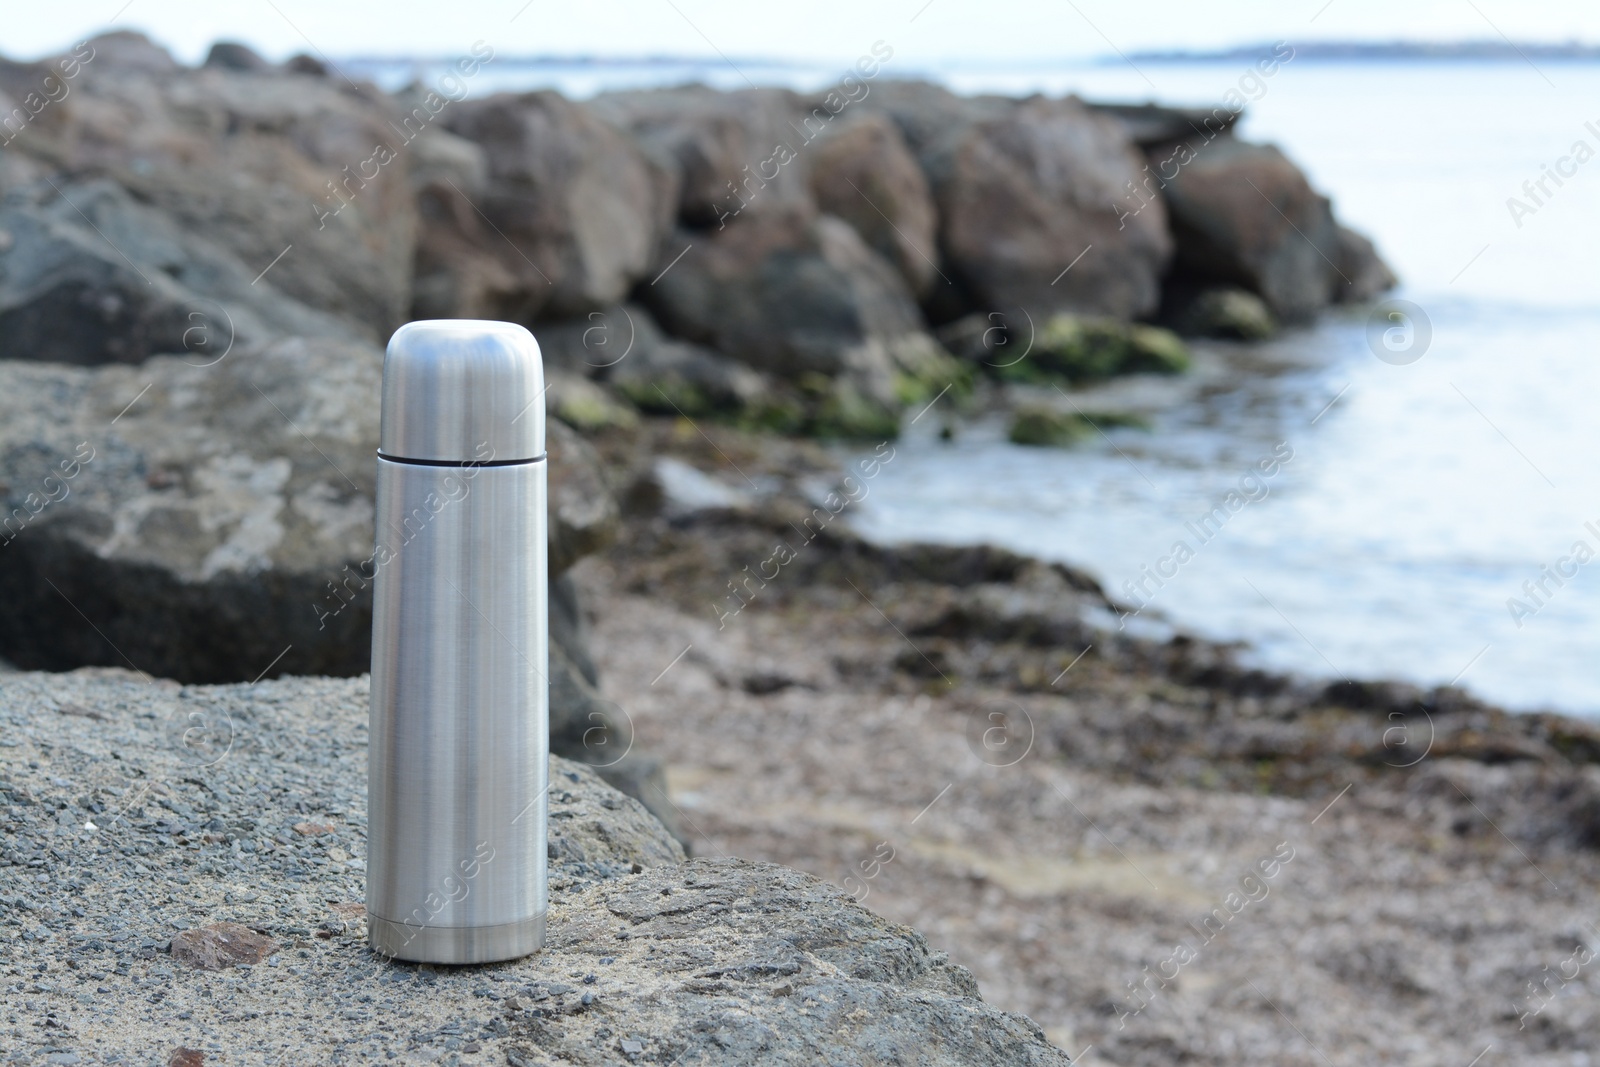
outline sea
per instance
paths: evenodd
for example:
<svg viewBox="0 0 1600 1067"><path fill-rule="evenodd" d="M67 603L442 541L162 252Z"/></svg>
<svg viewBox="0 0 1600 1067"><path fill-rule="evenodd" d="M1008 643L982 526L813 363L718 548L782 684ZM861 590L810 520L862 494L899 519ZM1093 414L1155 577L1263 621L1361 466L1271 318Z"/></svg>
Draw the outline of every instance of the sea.
<svg viewBox="0 0 1600 1067"><path fill-rule="evenodd" d="M1544 59L1339 61L1294 57L1263 78L1246 59L935 65L891 70L969 92L1077 94L1091 100L1215 106L1232 92L1248 101L1239 134L1280 146L1333 202L1339 219L1371 237L1401 280L1394 307L1339 309L1265 344L1208 349L1193 383L1119 384L1112 399L1153 397L1148 429L1120 428L1069 449L1012 446L998 417L918 419L849 517L860 532L879 541L989 542L1091 571L1114 596L1141 609L1123 625L1169 627L1239 644L1246 661L1316 679L1401 679L1425 685L1455 684L1504 707L1600 717L1600 63ZM579 98L604 89L700 81L729 88L753 82L815 89L839 76L825 66L712 62L572 62L499 68L477 89L552 87ZM375 63L359 72L392 86L432 73L425 67Z"/></svg>

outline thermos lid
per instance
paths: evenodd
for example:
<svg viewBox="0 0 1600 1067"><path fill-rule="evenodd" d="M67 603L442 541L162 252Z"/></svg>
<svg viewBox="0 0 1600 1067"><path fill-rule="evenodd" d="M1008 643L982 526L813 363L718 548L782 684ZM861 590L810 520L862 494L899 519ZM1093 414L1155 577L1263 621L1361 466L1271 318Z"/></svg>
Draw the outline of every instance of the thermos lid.
<svg viewBox="0 0 1600 1067"><path fill-rule="evenodd" d="M543 373L539 345L528 330L514 323L485 320L426 320L407 323L393 334L387 347L382 382L380 454L393 459L459 463L498 463L539 458L545 452L545 414Z"/></svg>

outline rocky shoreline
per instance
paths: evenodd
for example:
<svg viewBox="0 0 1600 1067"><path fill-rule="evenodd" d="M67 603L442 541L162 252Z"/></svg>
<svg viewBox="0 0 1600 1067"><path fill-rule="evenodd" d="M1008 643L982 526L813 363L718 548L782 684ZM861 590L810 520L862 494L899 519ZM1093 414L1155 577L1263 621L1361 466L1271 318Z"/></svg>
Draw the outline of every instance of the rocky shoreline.
<svg viewBox="0 0 1600 1067"><path fill-rule="evenodd" d="M1123 376L1199 389L1209 336L1248 342L1394 284L1380 258L1277 149L1236 139L1232 112L979 97L891 79L892 55L869 55L838 91L666 89L570 101L552 92L472 97L421 85L390 96L302 57L277 67L232 44L191 70L137 34L109 34L44 63L0 63L0 401L0 658L22 671L0 673L4 909L8 1037L19 1063L160 1058L287 1062L306 1057L525 1062L899 1062L1354 1063L1390 1058L1461 1067L1490 1044L1526 1063L1573 1063L1594 1050L1594 1013L1565 960L1600 936L1588 909L1600 842L1600 729L1559 715L1506 713L1455 689L1289 678L1240 666L1234 649L1181 634L1118 630L1121 606L1090 575L991 548L869 545L850 531L848 510L906 420L932 410L951 433L975 406L1007 411L1016 442L1060 447L1134 411L1083 411L1064 392ZM557 837L564 918L551 954L482 972L380 967L359 939L360 758L373 572L372 486L382 337L422 315L513 318L539 336L551 383L552 741L574 810ZM162 726L189 705L225 713L198 756ZM234 973L185 970L184 960L253 952L258 937L279 948ZM820 440L865 442L851 469ZM420 1021L403 1035L383 1020L402 1009ZM494 59L462 56L459 83Z"/></svg>
<svg viewBox="0 0 1600 1067"><path fill-rule="evenodd" d="M1468 1063L1488 1046L1520 1063L1573 1063L1594 1052L1596 1005L1580 964L1600 939L1590 891L1600 870L1600 731L1592 722L1492 708L1459 689L1285 677L1240 666L1236 651L1180 633L1151 639L1116 629L1117 606L1089 575L986 547L876 546L857 539L817 494L842 473L821 450L711 427L701 436L664 422L613 463L654 485L662 453L692 465L730 494L718 504L707 491L628 518L619 544L579 565L574 576L595 610L595 642L608 696L628 710L635 735L661 755L695 853L773 859L831 880L883 915L914 925L973 969L987 1000L1036 1020L1057 1045L1083 1060L1126 1064L1207 1063ZM1294 854L1271 879L1261 867L1281 846Z"/></svg>

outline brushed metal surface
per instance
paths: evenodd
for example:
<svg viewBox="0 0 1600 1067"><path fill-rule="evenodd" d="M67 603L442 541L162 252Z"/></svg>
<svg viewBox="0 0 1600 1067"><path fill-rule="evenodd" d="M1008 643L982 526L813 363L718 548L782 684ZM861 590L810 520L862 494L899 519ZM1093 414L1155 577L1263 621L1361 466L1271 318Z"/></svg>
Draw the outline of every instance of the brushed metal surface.
<svg viewBox="0 0 1600 1067"><path fill-rule="evenodd" d="M382 383L379 454L392 458L452 462L499 462L534 459L544 454L545 426L544 386L539 345L526 329L513 323L482 320L424 320L403 325L391 338L386 351Z"/></svg>
<svg viewBox="0 0 1600 1067"><path fill-rule="evenodd" d="M369 943L376 952L393 958L418 962L446 964L469 964L518 958L544 947L546 934L546 916L541 915L521 923L489 927L417 927L368 916Z"/></svg>
<svg viewBox="0 0 1600 1067"><path fill-rule="evenodd" d="M542 945L547 876L548 686L546 547L546 462L469 468L408 464L379 458L369 759L367 906L372 948L400 958L459 963L514 958Z"/></svg>

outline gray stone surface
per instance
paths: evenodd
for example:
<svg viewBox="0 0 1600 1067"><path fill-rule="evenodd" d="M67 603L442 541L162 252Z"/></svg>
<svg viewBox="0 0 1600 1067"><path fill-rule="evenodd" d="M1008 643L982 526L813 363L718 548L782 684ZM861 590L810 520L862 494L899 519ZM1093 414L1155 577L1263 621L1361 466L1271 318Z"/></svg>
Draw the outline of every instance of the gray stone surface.
<svg viewBox="0 0 1600 1067"><path fill-rule="evenodd" d="M87 365L109 362L139 362L157 353L187 353L193 362L213 362L235 346L245 348L291 334L353 341L367 336L360 325L314 309L283 295L234 254L182 226L157 209L140 203L114 182L100 180L40 182L10 192L0 203L0 352L7 358Z"/></svg>
<svg viewBox="0 0 1600 1067"><path fill-rule="evenodd" d="M891 261L917 296L925 296L941 279L938 267L937 210L927 179L896 126L883 114L867 112L852 117L820 139L811 160L810 186L820 208L848 222L870 246Z"/></svg>
<svg viewBox="0 0 1600 1067"><path fill-rule="evenodd" d="M393 1058L400 1062L547 1064L693 1063L746 1064L1067 1064L1031 1022L984 1005L968 972L930 949L920 934L863 910L840 891L788 868L729 859L683 863L680 848L644 810L573 764L552 760L550 946L515 963L440 969L385 961L365 947L362 907L366 681L292 678L249 685L184 689L111 669L69 673L0 675L0 816L5 833L0 859L0 980L6 989L0 1041L18 1062L166 1062L181 1048L199 1050L208 1062L283 1064ZM222 954L204 971L171 955L173 941L206 942L227 933L234 922L272 941L273 953L255 965L228 964L255 953Z"/></svg>
<svg viewBox="0 0 1600 1067"><path fill-rule="evenodd" d="M926 331L915 300L901 275L846 222L806 207L753 211L708 234L679 232L664 250L660 277L644 294L650 309L672 335L712 347L734 359L799 387L811 396L829 395L822 408L865 407L880 413L897 413L901 399L900 379L931 380L942 377L948 357ZM832 415L812 414L815 422L871 421L852 415ZM688 248L678 263L670 260Z"/></svg>
<svg viewBox="0 0 1600 1067"><path fill-rule="evenodd" d="M821 124L804 127L807 109L801 97L787 89L761 88L721 92L699 84L670 88L605 92L584 105L587 110L633 135L674 173L677 195L673 206L680 221L691 227L710 227L749 208L754 210L811 205L806 179L805 142ZM802 154L798 160L777 151L779 144Z"/></svg>
<svg viewBox="0 0 1600 1067"><path fill-rule="evenodd" d="M438 270L483 273L482 257L498 262L510 281L490 290L498 315L528 322L535 314L550 317L581 315L620 301L654 263L659 241L668 228L676 195L675 175L656 162L629 137L553 91L501 95L454 104L440 118L446 129L482 147L487 168L480 193L471 205L458 202L470 190L434 191L445 211L429 215L427 228L444 232L425 235L424 244L440 251ZM470 285L460 290L464 297L475 291ZM453 314L474 313L470 306Z"/></svg>
<svg viewBox="0 0 1600 1067"><path fill-rule="evenodd" d="M1242 286L1262 296L1275 316L1287 322L1303 321L1331 303L1367 300L1395 284L1395 277L1381 261L1369 241L1337 225L1328 199L1313 190L1303 173L1277 147L1241 142L1228 133L1207 140L1195 135L1187 141L1150 148L1150 169L1170 178L1161 190L1176 243L1172 284L1177 289L1227 284Z"/></svg>
<svg viewBox="0 0 1600 1067"><path fill-rule="evenodd" d="M317 309L353 319L380 337L404 321L409 295L417 216L407 175L408 151L394 125L404 118L396 101L374 87L276 69L243 70L217 65L196 69L179 67L166 53L137 34L119 33L95 38L63 104L48 108L6 148L35 162L40 176L94 174L111 178L188 230L225 249L256 274L272 265L269 279L281 292ZM16 96L36 86L44 68L0 64L0 90ZM390 157L375 153L378 145L388 146Z"/></svg>
<svg viewBox="0 0 1600 1067"><path fill-rule="evenodd" d="M1123 220L1117 206L1141 178L1143 161L1116 120L1090 111L1076 99L961 98L931 85L904 83L882 86L864 105L888 112L918 154L938 206L942 268L960 291L941 283L930 291L929 302L944 319L975 310L1016 315L1018 307L1037 317L1058 311L1089 312L1131 317L1154 310L1171 245L1160 204Z"/></svg>
<svg viewBox="0 0 1600 1067"><path fill-rule="evenodd" d="M0 617L0 653L24 666L58 669L86 664L125 666L186 681L250 680L262 672L352 674L365 670L369 650L372 511L382 352L368 343L291 339L215 361L200 357L158 357L138 366L110 365L90 369L0 360L0 589L8 608ZM570 428L550 422L552 573L607 543L619 514L590 448Z"/></svg>

